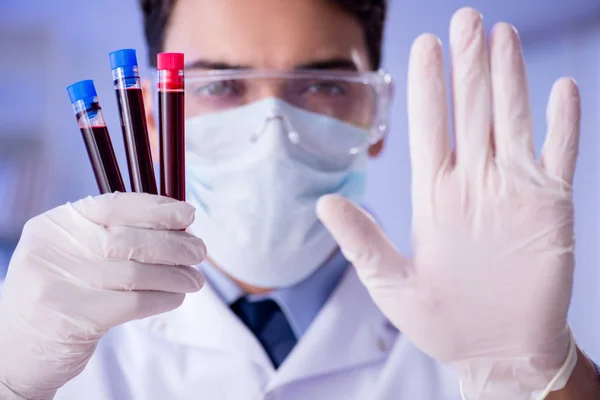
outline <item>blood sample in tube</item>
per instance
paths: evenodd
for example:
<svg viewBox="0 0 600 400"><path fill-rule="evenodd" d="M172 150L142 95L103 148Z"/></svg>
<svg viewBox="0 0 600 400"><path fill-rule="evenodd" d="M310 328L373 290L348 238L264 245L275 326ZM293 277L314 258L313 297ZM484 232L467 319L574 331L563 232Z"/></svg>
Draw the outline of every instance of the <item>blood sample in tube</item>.
<svg viewBox="0 0 600 400"><path fill-rule="evenodd" d="M84 80L71 85L67 89L86 148L93 170L100 193L122 192L126 191L114 151L108 130L105 123L93 81L89 80Z"/></svg>
<svg viewBox="0 0 600 400"><path fill-rule="evenodd" d="M135 50L131 49L124 49L110 53L110 58L113 78L124 140L130 179L132 191L154 194L158 194L151 152L142 93L141 84Z"/></svg>
<svg viewBox="0 0 600 400"><path fill-rule="evenodd" d="M160 195L171 197L178 200L185 201L185 143L184 120L184 55L180 53L160 53L157 58L158 78L159 127L160 177Z"/></svg>

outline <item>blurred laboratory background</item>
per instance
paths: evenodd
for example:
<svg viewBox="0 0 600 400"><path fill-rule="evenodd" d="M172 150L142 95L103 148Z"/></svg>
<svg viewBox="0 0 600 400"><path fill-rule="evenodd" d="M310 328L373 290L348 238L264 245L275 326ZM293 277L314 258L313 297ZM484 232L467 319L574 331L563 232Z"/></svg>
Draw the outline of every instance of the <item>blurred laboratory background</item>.
<svg viewBox="0 0 600 400"><path fill-rule="evenodd" d="M0 278L4 273L23 226L30 217L63 203L98 193L81 137L75 121L65 88L77 80L94 78L122 169L126 166L109 64L108 52L127 47L138 49L139 63L146 63L146 52L136 0L118 0L88 1L4 0L0 4ZM383 66L395 77L397 90L392 119L392 130L383 156L369 164L368 204L399 248L408 252L410 245L410 184L406 125L405 77L410 43L420 33L427 31L435 33L447 44L449 18L458 7L469 5L483 11L488 29L497 21L507 21L516 25L522 38L526 58L535 123L536 146L540 148L545 132L545 105L553 80L564 75L573 76L580 84L583 100L581 151L575 187L577 251L577 268L573 301L570 317L573 329L583 349L600 362L600 197L600 178L598 165L600 122L600 0L473 0L468 3L460 0L392 0L386 35ZM150 77L148 68L141 68L142 76Z"/></svg>

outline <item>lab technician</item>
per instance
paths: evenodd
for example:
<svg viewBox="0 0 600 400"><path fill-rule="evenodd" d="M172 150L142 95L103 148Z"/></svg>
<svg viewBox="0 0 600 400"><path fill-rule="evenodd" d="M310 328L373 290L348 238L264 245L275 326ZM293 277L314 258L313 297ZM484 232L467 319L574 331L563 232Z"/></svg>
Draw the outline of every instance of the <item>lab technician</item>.
<svg viewBox="0 0 600 400"><path fill-rule="evenodd" d="M49 211L28 221L10 265L0 304L0 376L2 399L134 400L221 399L436 400L463 399L600 399L600 378L593 364L577 347L567 324L574 263L572 182L578 146L579 94L574 80L563 78L553 86L548 105L548 133L540 160L533 159L532 124L521 46L516 32L509 24L497 24L487 46L481 16L473 9L460 9L450 23L455 149L451 149L442 52L439 41L429 34L417 37L411 52L408 79L409 144L412 167L413 257L401 256L370 216L361 209L367 159L380 153L385 138L388 105L392 92L388 76L379 71L385 0L170 0L141 2L151 62L160 50L186 53L186 112L188 204L157 196L127 193L90 197ZM151 131L156 129L150 105L147 118Z"/></svg>

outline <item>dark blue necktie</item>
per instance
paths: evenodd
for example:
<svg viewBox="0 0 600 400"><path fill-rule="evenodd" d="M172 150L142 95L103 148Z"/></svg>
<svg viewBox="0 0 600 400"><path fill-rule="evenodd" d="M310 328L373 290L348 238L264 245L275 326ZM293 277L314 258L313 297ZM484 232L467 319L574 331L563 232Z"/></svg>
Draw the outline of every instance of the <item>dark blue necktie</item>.
<svg viewBox="0 0 600 400"><path fill-rule="evenodd" d="M270 299L251 302L245 298L241 298L232 304L231 309L245 324L254 334L262 345L272 362L275 368L278 368L296 344L297 340L284 314L276 302Z"/></svg>

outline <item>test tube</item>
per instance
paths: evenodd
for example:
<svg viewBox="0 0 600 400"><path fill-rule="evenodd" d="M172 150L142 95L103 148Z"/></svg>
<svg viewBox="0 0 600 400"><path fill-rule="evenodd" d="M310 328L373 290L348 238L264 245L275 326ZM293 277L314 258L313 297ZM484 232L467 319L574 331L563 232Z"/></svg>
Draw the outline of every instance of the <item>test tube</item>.
<svg viewBox="0 0 600 400"><path fill-rule="evenodd" d="M132 191L154 194L158 194L153 165L141 87L141 86L135 49L123 49L109 54L112 72L126 152L130 180Z"/></svg>
<svg viewBox="0 0 600 400"><path fill-rule="evenodd" d="M122 192L126 191L118 165L109 134L98 99L93 80L84 80L67 87L68 92L87 151L100 193Z"/></svg>
<svg viewBox="0 0 600 400"><path fill-rule="evenodd" d="M160 53L157 57L158 81L159 127L160 175L160 187L161 195L170 197L178 200L185 201L185 143L184 120L184 55L180 53Z"/></svg>

